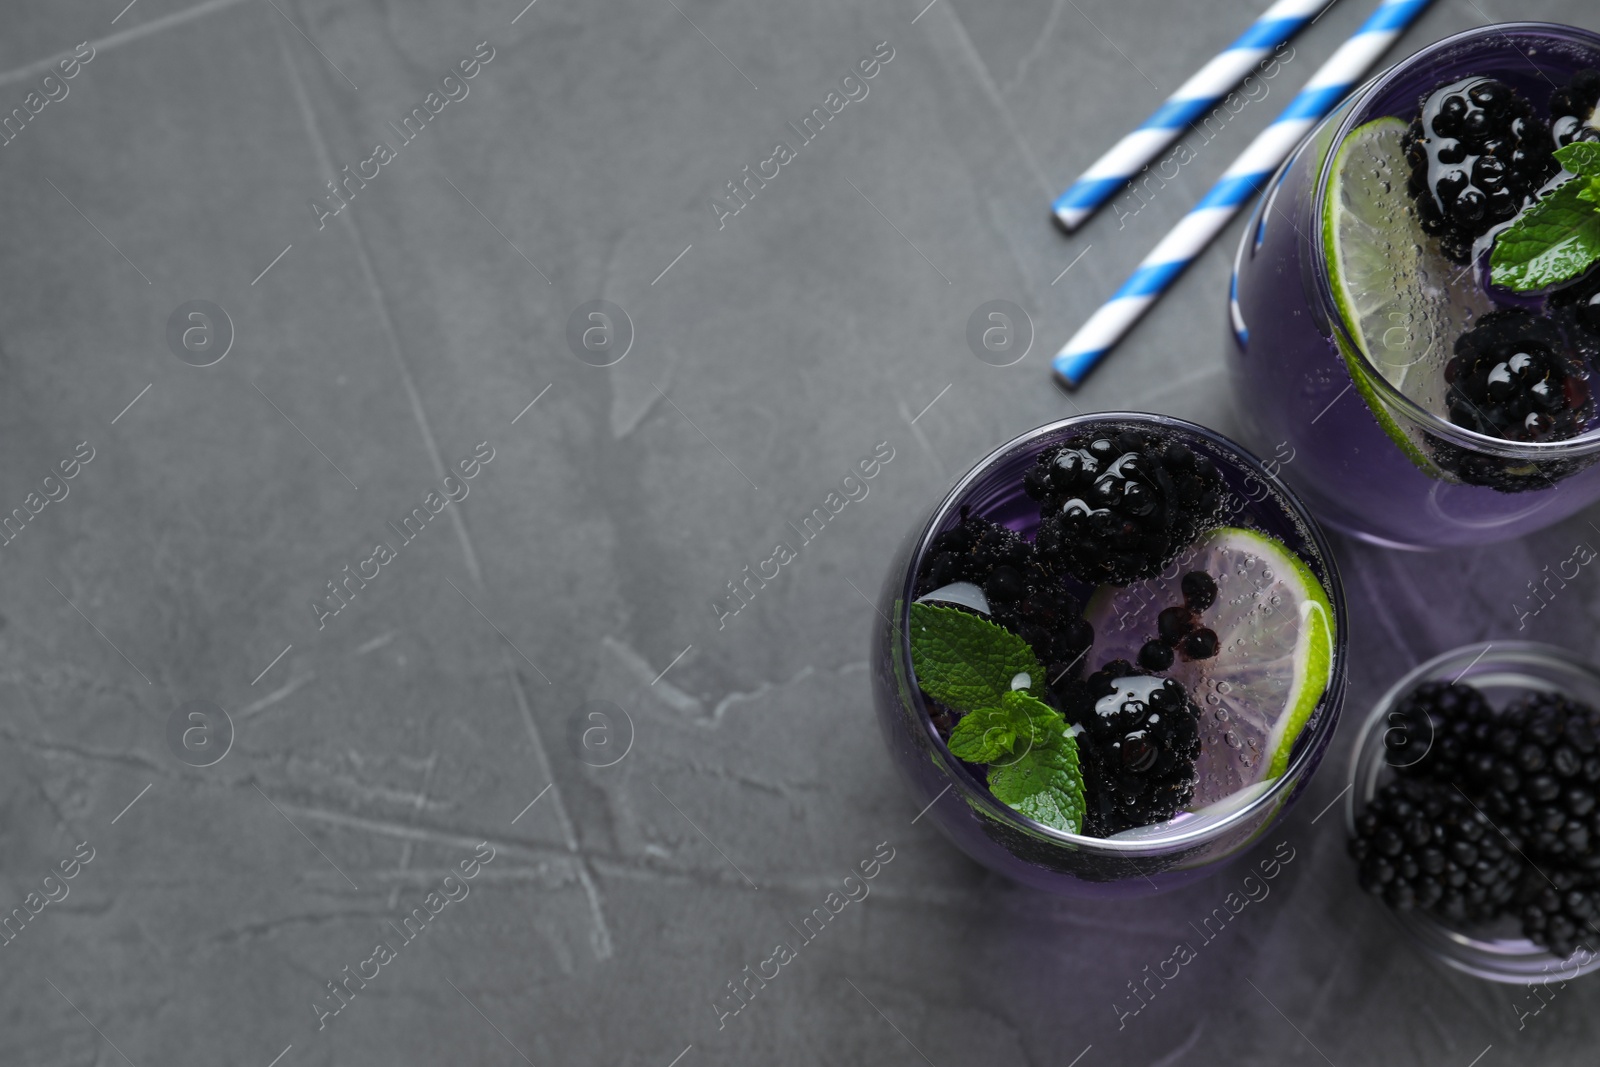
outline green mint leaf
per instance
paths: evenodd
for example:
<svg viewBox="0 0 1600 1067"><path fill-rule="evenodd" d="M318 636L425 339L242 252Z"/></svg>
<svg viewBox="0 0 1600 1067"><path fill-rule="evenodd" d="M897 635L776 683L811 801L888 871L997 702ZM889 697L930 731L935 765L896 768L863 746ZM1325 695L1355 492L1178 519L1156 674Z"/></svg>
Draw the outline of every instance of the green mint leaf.
<svg viewBox="0 0 1600 1067"><path fill-rule="evenodd" d="M1584 187L1580 189L1577 195L1579 199L1593 204L1600 205L1600 177L1584 178Z"/></svg>
<svg viewBox="0 0 1600 1067"><path fill-rule="evenodd" d="M1001 707L975 709L965 714L952 730L947 746L952 754L967 762L985 764L997 762L1010 753L1017 739L1011 712Z"/></svg>
<svg viewBox="0 0 1600 1067"><path fill-rule="evenodd" d="M1574 142L1556 150L1554 155L1563 168L1573 174L1591 178L1600 177L1600 142Z"/></svg>
<svg viewBox="0 0 1600 1067"><path fill-rule="evenodd" d="M1511 226L1497 236L1491 257L1491 283L1520 292L1533 291L1580 276L1600 257L1600 211L1583 196L1593 183L1581 178L1566 182L1522 212Z"/></svg>
<svg viewBox="0 0 1600 1067"><path fill-rule="evenodd" d="M988 778L989 789L995 797L1035 821L1058 830L1073 833L1081 833L1085 807L1082 774L1079 767L1076 740L1063 732L1033 746L1011 763L990 767Z"/></svg>
<svg viewBox="0 0 1600 1067"><path fill-rule="evenodd" d="M970 762L991 764L987 782L996 798L1039 823L1071 833L1081 832L1085 803L1075 740L1066 734L1066 724L1059 712L1032 695L1046 684L1043 669L1027 642L987 619L949 607L914 602L910 609L912 666L921 687L936 700L966 713L953 729L948 746L953 755Z"/></svg>
<svg viewBox="0 0 1600 1067"><path fill-rule="evenodd" d="M1012 731L1018 741L1017 747L1051 744L1061 738L1067 726L1061 713L1026 690L1013 690L1002 695L1001 706L1008 716Z"/></svg>
<svg viewBox="0 0 1600 1067"><path fill-rule="evenodd" d="M959 758L974 763L997 763L1013 752L1026 750L1035 745L1052 743L1067 727L1060 713L1025 690L1020 689L1003 693L998 706L975 709L964 716L952 731L947 747Z"/></svg>
<svg viewBox="0 0 1600 1067"><path fill-rule="evenodd" d="M1031 689L1044 686L1043 669L1029 645L1016 635L987 619L953 608L914 602L910 608L912 665L918 684L934 699L958 711L998 707L1020 673L1029 676L1024 688Z"/></svg>

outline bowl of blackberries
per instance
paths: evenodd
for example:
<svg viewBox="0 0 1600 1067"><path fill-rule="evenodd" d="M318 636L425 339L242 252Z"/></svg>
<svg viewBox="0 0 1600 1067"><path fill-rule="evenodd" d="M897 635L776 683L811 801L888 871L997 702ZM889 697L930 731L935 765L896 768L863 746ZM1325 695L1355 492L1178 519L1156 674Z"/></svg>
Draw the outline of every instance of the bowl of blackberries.
<svg viewBox="0 0 1600 1067"><path fill-rule="evenodd" d="M1356 745L1347 813L1348 844L1359 886L1378 900L1424 949L1453 968L1493 981L1524 984L1546 981L1558 969L1565 978L1600 968L1600 670L1566 650L1537 643L1500 641L1461 647L1427 662L1400 679L1371 711Z"/></svg>

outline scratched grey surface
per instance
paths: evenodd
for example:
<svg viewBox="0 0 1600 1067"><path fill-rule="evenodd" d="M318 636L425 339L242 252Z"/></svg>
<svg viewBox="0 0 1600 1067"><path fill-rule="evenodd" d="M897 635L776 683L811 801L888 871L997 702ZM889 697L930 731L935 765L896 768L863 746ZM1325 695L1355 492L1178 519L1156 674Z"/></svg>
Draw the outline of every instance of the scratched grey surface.
<svg viewBox="0 0 1600 1067"><path fill-rule="evenodd" d="M933 833L892 775L871 717L865 663L873 594L892 548L933 494L992 445L1073 409L1046 381L1045 359L1366 12L1347 0L1303 36L1266 102L1249 105L1148 207L1105 214L1070 241L1047 223L1049 196L1257 13L1251 0L778 3L537 0L270 0L17 0L0 13L0 111L21 106L57 59L88 40L95 55L0 153L0 512L57 494L0 553L0 909L42 905L0 952L0 1064L915 1064L1432 1064L1592 1063L1597 983L1571 986L1520 1031L1510 992L1446 973L1406 945L1352 884L1334 808L1356 719L1399 670L1455 643L1516 634L1525 583L1593 534L1583 517L1512 546L1423 557L1341 546L1353 608L1349 713L1320 779L1278 836L1297 857L1256 903L1120 1029L1115 1003L1244 877L1242 867L1161 900L1089 905L1027 892L976 869ZM1084 410L1142 407L1230 429L1222 297L1233 230L1075 400ZM883 41L894 50L868 88L720 230L710 201ZM895 857L835 923L721 1029L713 1003L883 841ZM895 457L778 579L719 627L717 600L881 441ZM354 166L482 40L494 58L321 229L310 203L343 165ZM1039 336L1021 364L997 369L967 351L966 317L990 298L1026 307ZM1521 10L1441 0L1394 53L1511 13L1600 25L1582 0L1536 0ZM601 298L626 310L634 337L622 362L598 369L568 350L568 315ZM191 299L225 308L235 338L221 362L192 367L168 348L168 317ZM1522 631L1594 653L1600 594L1584 573ZM484 441L494 456L409 544L389 530ZM310 607L382 540L400 548L335 616ZM233 743L208 767L227 733L215 713L189 747L168 745L168 721L193 700L226 710ZM383 941L399 949L335 1016L327 986ZM390 925L444 886L469 886L408 943ZM44 879L84 841L94 858L47 904ZM495 855L469 883L443 882L483 841ZM42 481L84 441L94 456L67 483Z"/></svg>

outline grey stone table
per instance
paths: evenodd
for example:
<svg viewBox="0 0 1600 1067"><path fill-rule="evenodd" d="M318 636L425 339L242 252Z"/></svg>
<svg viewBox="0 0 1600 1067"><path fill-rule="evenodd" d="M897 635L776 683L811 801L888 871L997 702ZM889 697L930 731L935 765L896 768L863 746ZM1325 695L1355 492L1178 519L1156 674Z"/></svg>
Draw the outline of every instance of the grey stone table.
<svg viewBox="0 0 1600 1067"><path fill-rule="evenodd" d="M865 664L871 593L917 510L995 443L1071 411L1140 406L1229 429L1223 291L1233 239L1219 242L1080 395L1050 388L1044 361L1371 6L1345 0L1302 37L1264 102L1251 103L1147 202L1124 200L1069 241L1047 222L1050 195L1258 13L1259 1L884 0L733 4L717 0L71 0L13 0L0 14L0 115L24 109L0 149L0 514L25 509L0 548L0 910L26 909L0 947L0 1063L8 1065L749 1064L1592 1064L1598 983L1572 985L1521 1028L1509 991L1448 974L1417 954L1353 886L1336 817L1315 818L1335 798L1358 713L1404 667L1464 640L1531 634L1594 653L1600 596L1586 573L1534 617L1519 612L1525 584L1595 533L1584 518L1511 546L1421 557L1340 545L1353 606L1351 709L1323 775L1272 841L1295 855L1271 890L1140 1013L1119 1023L1115 1003L1232 889L1240 870L1168 897L1111 906L1048 898L987 876L938 838L893 777L871 716ZM873 856L893 856L857 901L736 1016L718 1014L729 983ZM735 615L726 590L879 446L894 458L814 543ZM1600 25L1583 0L1440 0L1395 52L1511 14ZM1021 304L1038 333L1031 355L1004 369L975 360L964 339L968 314L990 298ZM809 142L791 130L866 60L875 77ZM795 153L736 215L727 194L782 143Z"/></svg>

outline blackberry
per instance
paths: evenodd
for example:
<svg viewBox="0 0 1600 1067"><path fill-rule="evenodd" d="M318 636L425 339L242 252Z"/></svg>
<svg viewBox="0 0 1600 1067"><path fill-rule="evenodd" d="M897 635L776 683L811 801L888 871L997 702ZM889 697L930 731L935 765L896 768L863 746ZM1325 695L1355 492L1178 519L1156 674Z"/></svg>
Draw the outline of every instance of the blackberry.
<svg viewBox="0 0 1600 1067"><path fill-rule="evenodd" d="M1218 588L1214 579L1204 571L1196 570L1183 575L1180 585L1186 606L1196 613L1207 611L1215 602L1218 594Z"/></svg>
<svg viewBox="0 0 1600 1067"><path fill-rule="evenodd" d="M1185 660L1199 660L1211 658L1217 654L1219 643L1216 633L1208 628L1198 628L1185 636L1178 646L1178 650Z"/></svg>
<svg viewBox="0 0 1600 1067"><path fill-rule="evenodd" d="M1474 753L1487 748L1497 720L1492 708L1479 690L1471 686L1440 681L1430 681L1421 684L1401 699L1390 713L1384 739L1387 764L1404 774L1430 777L1447 782L1462 780L1466 759Z"/></svg>
<svg viewBox="0 0 1600 1067"><path fill-rule="evenodd" d="M1447 414L1452 422L1475 432L1516 442L1564 441L1583 433L1595 410L1587 379L1587 366L1600 351L1600 337L1579 326L1576 308L1559 309L1545 317L1521 309L1507 308L1484 314L1475 327L1456 338L1455 354L1445 366ZM1596 455L1538 460L1494 455L1484 450L1470 450L1425 432L1435 462L1467 483L1512 492L1543 489L1595 463Z"/></svg>
<svg viewBox="0 0 1600 1067"><path fill-rule="evenodd" d="M1464 759L1465 780L1490 818L1519 839L1529 860L1538 865L1553 863L1574 870L1600 870L1600 741L1600 711L1554 693L1535 693L1502 711L1482 742Z"/></svg>
<svg viewBox="0 0 1600 1067"><path fill-rule="evenodd" d="M1157 621L1158 639L1169 645L1175 645L1193 630L1197 624L1193 612L1186 606L1181 605L1165 608L1158 614Z"/></svg>
<svg viewBox="0 0 1600 1067"><path fill-rule="evenodd" d="M1521 866L1512 844L1492 823L1449 783L1403 776L1386 785L1357 818L1355 835L1349 841L1349 851L1358 863L1360 885L1399 911L1418 907L1454 924L1474 924L1494 920L1518 895Z"/></svg>
<svg viewBox="0 0 1600 1067"><path fill-rule="evenodd" d="M1559 320L1516 309L1502 309L1483 315L1474 327L1456 338L1453 357L1443 371L1448 387L1446 399L1450 421L1481 434L1521 442L1551 441L1571 438L1582 432L1593 408L1584 372L1572 355L1575 347Z"/></svg>
<svg viewBox="0 0 1600 1067"><path fill-rule="evenodd" d="M1600 129L1596 129L1596 106L1600 101L1600 71L1589 69L1578 72L1567 85L1553 93L1550 103L1552 146L1559 148L1576 141L1600 141Z"/></svg>
<svg viewBox="0 0 1600 1067"><path fill-rule="evenodd" d="M990 608L990 618L1028 642L1052 679L1066 671L1071 677L1081 673L1081 659L1093 640L1092 626L1081 617L1081 604L1038 558L1033 546L1014 532L987 519L965 513L959 525L936 536L918 579L915 593L920 596L954 582L969 582L982 588Z"/></svg>
<svg viewBox="0 0 1600 1067"><path fill-rule="evenodd" d="M1219 641L1214 631L1200 626L1197 616L1214 603L1217 595L1217 584L1204 571L1191 571L1182 577L1181 586L1185 599L1184 604L1169 606L1157 614L1157 636L1142 646L1138 656L1139 667L1158 673L1170 668L1176 653L1186 661L1211 658L1217 654Z"/></svg>
<svg viewBox="0 0 1600 1067"><path fill-rule="evenodd" d="M1170 668L1174 659L1174 651L1171 645L1158 639L1152 639L1142 646L1138 655L1138 666L1152 673L1160 673Z"/></svg>
<svg viewBox="0 0 1600 1067"><path fill-rule="evenodd" d="M1021 571L1029 568L1031 554L1026 542L1012 530L963 509L960 524L940 533L933 540L919 576L916 591L919 596L948 584L964 581L983 586L994 571L1002 566Z"/></svg>
<svg viewBox="0 0 1600 1067"><path fill-rule="evenodd" d="M1592 337L1600 338L1600 271L1594 271L1570 284L1549 294L1547 304L1552 309L1569 309L1574 323ZM1593 131L1600 137L1600 130Z"/></svg>
<svg viewBox="0 0 1600 1067"><path fill-rule="evenodd" d="M1155 435L1131 431L1086 433L1042 454L1024 476L1024 488L1040 505L1041 521L1035 542L1040 560L1089 584L1126 583L1155 576L1215 518L1221 503L1222 481L1214 463L1178 442L1167 443Z"/></svg>
<svg viewBox="0 0 1600 1067"><path fill-rule="evenodd" d="M1552 155L1554 146L1530 103L1503 82L1484 77L1471 77L1439 87L1420 101L1420 112L1401 141L1411 169L1408 190L1417 207L1419 220L1424 232L1439 237L1442 252L1458 265L1469 262L1475 240L1498 224L1512 219L1526 202L1559 169Z"/></svg>
<svg viewBox="0 0 1600 1067"><path fill-rule="evenodd" d="M1397 703L1384 739L1389 763L1401 773L1361 816L1350 849L1361 864L1361 883L1396 907L1422 907L1454 923L1482 922L1502 915L1519 918L1525 937L1564 959L1582 942L1600 943L1600 712L1556 693L1529 694L1496 715L1478 690L1457 684L1431 681L1416 688Z"/></svg>
<svg viewBox="0 0 1600 1067"><path fill-rule="evenodd" d="M1558 868L1542 871L1529 868L1524 875L1520 918L1524 935L1562 960L1572 955L1580 943L1595 944L1600 933L1600 895L1592 879Z"/></svg>
<svg viewBox="0 0 1600 1067"><path fill-rule="evenodd" d="M1173 680L1141 673L1125 661L1113 661L1084 681L1072 684L1062 705L1068 719L1083 728L1077 739L1086 795L1085 833L1102 837L1171 819L1192 800L1195 783L1195 764L1200 752L1198 712L1182 685Z"/></svg>

